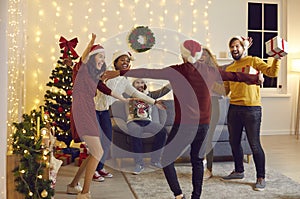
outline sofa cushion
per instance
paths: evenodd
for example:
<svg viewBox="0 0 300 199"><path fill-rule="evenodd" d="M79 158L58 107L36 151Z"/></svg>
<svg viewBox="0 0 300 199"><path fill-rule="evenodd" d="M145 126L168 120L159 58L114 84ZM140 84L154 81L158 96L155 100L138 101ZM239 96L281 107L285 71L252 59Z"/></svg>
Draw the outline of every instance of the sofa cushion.
<svg viewBox="0 0 300 199"><path fill-rule="evenodd" d="M165 120L165 126L172 126L174 122L175 115L174 102L173 100L164 100L163 102L166 107L165 114L166 114L165 117L166 117Z"/></svg>
<svg viewBox="0 0 300 199"><path fill-rule="evenodd" d="M219 110L220 110L219 112L220 116L219 114L219 119L218 124L221 125L227 124L227 115L229 106L230 98L228 97L223 97L218 99L219 103Z"/></svg>
<svg viewBox="0 0 300 199"><path fill-rule="evenodd" d="M229 142L229 138L228 125L217 125L213 136L212 142ZM244 129L242 135L241 139L242 141L246 140L246 134Z"/></svg>
<svg viewBox="0 0 300 199"><path fill-rule="evenodd" d="M127 114L125 107L126 107L124 102L120 101L115 101L110 107L110 113L111 117L117 118L121 118L122 120L127 121L127 117L126 112Z"/></svg>
<svg viewBox="0 0 300 199"><path fill-rule="evenodd" d="M160 116L158 108L156 106L152 106L151 109L151 114L152 122L159 123L160 123Z"/></svg>

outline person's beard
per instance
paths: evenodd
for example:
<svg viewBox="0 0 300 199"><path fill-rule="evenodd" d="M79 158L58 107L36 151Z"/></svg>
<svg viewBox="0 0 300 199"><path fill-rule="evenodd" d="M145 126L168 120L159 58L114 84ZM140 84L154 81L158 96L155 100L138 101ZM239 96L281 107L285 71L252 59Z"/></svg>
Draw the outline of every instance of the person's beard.
<svg viewBox="0 0 300 199"><path fill-rule="evenodd" d="M141 86L137 88L138 91L143 92L144 92L144 86Z"/></svg>
<svg viewBox="0 0 300 199"><path fill-rule="evenodd" d="M237 56L232 53L231 54L231 55L234 60L238 60L242 58L243 53L240 54L240 52Z"/></svg>

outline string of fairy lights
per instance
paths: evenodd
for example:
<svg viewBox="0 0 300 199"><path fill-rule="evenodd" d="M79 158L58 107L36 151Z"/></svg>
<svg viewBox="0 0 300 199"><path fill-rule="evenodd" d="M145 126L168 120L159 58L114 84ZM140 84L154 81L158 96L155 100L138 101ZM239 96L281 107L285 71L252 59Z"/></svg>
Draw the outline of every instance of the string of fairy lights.
<svg viewBox="0 0 300 199"><path fill-rule="evenodd" d="M8 137L7 143L8 151L11 152L10 144L12 141L12 135L15 130L12 124L14 122L20 121L22 115L24 111L24 102L26 94L25 81L25 75L26 62L25 55L26 37L25 39L26 31L26 15L24 1L20 0L13 0L8 2L8 20L7 31L8 53L8 91L7 108L8 106L7 119L7 129Z"/></svg>
<svg viewBox="0 0 300 199"><path fill-rule="evenodd" d="M209 26L209 7L212 3L212 0L208 0L206 3L205 8L205 10L203 14L204 14L204 23L206 34L205 40L206 42L206 47L210 48L210 38L211 36Z"/></svg>
<svg viewBox="0 0 300 199"><path fill-rule="evenodd" d="M9 49L8 50L8 77L9 81L8 92L8 117L7 121L8 129L8 147L14 130L12 123L20 120L21 116L24 112L25 101L33 106L28 109L39 107L43 101L43 98L46 88L41 76L44 67L51 62L54 68L56 65L57 55L57 47L54 45L48 48L50 52L51 56L47 56L43 54L43 38L47 33L43 31L50 31L56 42L61 35L61 29L57 28L63 18L67 33L75 35L81 34L88 35L91 26L98 26L101 35L100 42L104 43L111 35L112 29L115 34L130 30L132 26L143 25L159 28L164 32L164 29L171 29L178 33L187 34L188 36L197 38L197 34L201 31L199 18L203 20L202 22L205 28L205 37L203 40L205 46L210 47L209 10L212 0L205 1L203 6L203 2L192 0L188 2L181 0L176 0L175 7L173 1L171 2L164 0L157 1L151 0L146 1L136 0L131 1L125 0L114 1L104 0L100 2L92 0L84 1L80 7L82 10L78 11L77 1L72 1L62 2L53 0L50 5L46 7L44 2L36 1L12 0L8 2L8 22L7 37ZM33 56L36 61L36 66L35 70L30 70L30 81L37 88L31 96L26 95L26 84L25 79L26 63L25 50L26 45L27 25L26 4L35 4L37 15L38 16L37 23L47 23L48 17L50 12L55 13L54 22L48 30L43 30L42 26L30 27L34 32L33 36L36 48L36 52ZM159 44L162 49L167 51L167 44L169 39L167 33L162 38ZM192 14L191 28L186 30L185 22L187 14L184 12ZM83 20L80 24L76 21L75 17L78 12L83 13ZM142 12L147 21L140 21L138 17ZM119 21L118 25L114 27L110 25L112 20ZM123 45L127 41L119 40L116 44ZM147 52L148 59L152 60L150 52ZM174 42L179 42L179 38L172 38ZM92 18L97 13L98 17L96 21ZM78 34L78 26L82 29ZM199 16L203 13L203 17Z"/></svg>

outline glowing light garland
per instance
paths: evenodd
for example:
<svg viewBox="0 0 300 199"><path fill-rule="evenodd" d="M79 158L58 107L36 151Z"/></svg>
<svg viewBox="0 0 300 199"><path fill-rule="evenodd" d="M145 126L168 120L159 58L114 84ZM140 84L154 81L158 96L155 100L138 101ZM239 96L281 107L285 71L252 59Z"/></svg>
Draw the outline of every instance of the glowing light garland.
<svg viewBox="0 0 300 199"><path fill-rule="evenodd" d="M26 63L25 53L26 39L26 11L25 6L27 5L26 1L18 0L8 1L8 26L7 30L8 52L8 107L7 126L8 134L7 139L8 143L7 147L9 152L11 151L12 136L15 130L12 124L13 122L20 121L21 117L24 112L24 107L26 88L24 87L25 81L25 74L24 74Z"/></svg>

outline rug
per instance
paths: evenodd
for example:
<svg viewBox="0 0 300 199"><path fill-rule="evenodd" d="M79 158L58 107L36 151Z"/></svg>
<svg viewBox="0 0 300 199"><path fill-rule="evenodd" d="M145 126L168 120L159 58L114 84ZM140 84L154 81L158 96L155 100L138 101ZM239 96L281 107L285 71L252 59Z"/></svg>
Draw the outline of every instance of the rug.
<svg viewBox="0 0 300 199"><path fill-rule="evenodd" d="M207 181L204 182L201 198L204 199L300 199L300 184L296 182L284 175L276 171L269 168L266 169L266 187L264 191L254 191L253 188L256 180L254 163L245 164L245 178L242 180L221 181L221 177L229 174L233 168L233 162L217 162L213 164L213 177ZM166 181L162 170L151 170L150 168L146 168L144 172L138 175L133 175L130 173L123 173L130 187L138 199L171 199L173 194L170 190ZM191 166L187 164L182 165L176 165L177 172L181 187L187 198L190 198L192 189L191 184Z"/></svg>

